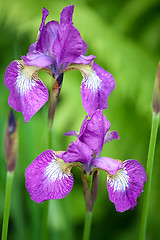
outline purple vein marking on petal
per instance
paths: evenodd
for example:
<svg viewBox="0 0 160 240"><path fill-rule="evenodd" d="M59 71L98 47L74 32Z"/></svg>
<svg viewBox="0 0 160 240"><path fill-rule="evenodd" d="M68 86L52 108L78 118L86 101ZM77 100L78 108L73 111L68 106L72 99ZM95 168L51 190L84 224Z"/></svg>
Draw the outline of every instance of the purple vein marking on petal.
<svg viewBox="0 0 160 240"><path fill-rule="evenodd" d="M41 80L37 77L37 72L39 68L35 66L29 66L25 65L23 61L12 61L6 70L5 77L5 86L9 89L10 93L10 95L8 101L9 105L14 109L23 113L25 121L25 122L29 121L32 116L43 106L48 99L48 91L46 87Z"/></svg>
<svg viewBox="0 0 160 240"><path fill-rule="evenodd" d="M55 199L59 199L63 198L67 195L68 195L72 188L73 184L73 178L71 173L70 172L71 168L68 164L64 163L62 159L57 158L52 150L47 150L39 155L28 167L26 170L25 174L26 180L26 186L27 190L31 196L31 199L38 203L40 203L46 200Z"/></svg>
<svg viewBox="0 0 160 240"><path fill-rule="evenodd" d="M123 168L116 173L116 174L112 176L108 176L107 184L107 188L109 193L109 199L115 204L116 210L122 212L129 209L133 210L137 203L136 200L140 195L143 190L144 182L146 182L146 175L145 171L143 167L138 161L134 160L130 159L132 160L126 160L123 164Z"/></svg>
<svg viewBox="0 0 160 240"><path fill-rule="evenodd" d="M93 114L96 109L106 109L108 106L107 100L110 94L113 90L115 87L115 82L113 76L108 72L99 66L95 63L93 63L93 66L89 65L81 65L77 66L77 69L79 69L84 77L81 86L81 90L82 102L83 106L90 116Z"/></svg>

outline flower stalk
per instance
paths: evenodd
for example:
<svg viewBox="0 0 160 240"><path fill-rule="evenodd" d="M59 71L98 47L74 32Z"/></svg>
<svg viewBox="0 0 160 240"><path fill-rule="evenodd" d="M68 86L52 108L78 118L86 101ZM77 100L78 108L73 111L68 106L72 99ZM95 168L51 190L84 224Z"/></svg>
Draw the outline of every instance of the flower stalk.
<svg viewBox="0 0 160 240"><path fill-rule="evenodd" d="M148 155L146 171L147 175L147 183L145 184L144 191L143 203L141 217L140 229L139 236L139 240L145 240L146 238L146 232L148 215L149 205L150 196L151 186L152 175L153 167L154 156L156 143L158 128L159 121L160 103L160 64L159 64L157 73L154 86L152 102L153 112L152 120L152 124L150 140Z"/></svg>
<svg viewBox="0 0 160 240"><path fill-rule="evenodd" d="M6 240L7 239L8 231L9 214L10 210L10 204L11 194L12 184L13 180L14 172L9 172L8 170L6 177L6 186L5 201L4 210L3 221L2 236L2 240Z"/></svg>
<svg viewBox="0 0 160 240"><path fill-rule="evenodd" d="M85 220L84 231L83 236L83 240L89 240L90 238L91 225L92 221L92 212L87 212L86 210Z"/></svg>
<svg viewBox="0 0 160 240"><path fill-rule="evenodd" d="M99 172L97 170L93 173L89 175L84 175L82 174L83 187L83 191L85 199L86 209L85 220L83 236L83 240L88 240L90 239L90 235L92 219L92 214L95 200L96 200L98 189L99 176Z"/></svg>
<svg viewBox="0 0 160 240"><path fill-rule="evenodd" d="M13 178L17 160L17 150L18 146L17 135L17 127L13 112L11 111L8 118L8 122L5 135L5 149L6 165L7 169L6 182L5 198L4 211L3 219L2 236L2 240L6 240L7 239L8 231L9 213L10 211L10 206L11 194Z"/></svg>

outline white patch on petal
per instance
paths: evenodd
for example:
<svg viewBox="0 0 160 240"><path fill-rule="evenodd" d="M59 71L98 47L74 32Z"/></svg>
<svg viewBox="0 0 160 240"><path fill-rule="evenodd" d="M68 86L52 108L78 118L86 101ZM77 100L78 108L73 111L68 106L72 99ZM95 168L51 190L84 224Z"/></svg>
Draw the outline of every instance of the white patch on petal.
<svg viewBox="0 0 160 240"><path fill-rule="evenodd" d="M85 88L90 89L93 91L98 91L96 90L101 88L101 81L102 81L98 76L95 71L91 68L87 69L86 67L84 74L82 75L84 76L83 83L85 84Z"/></svg>
<svg viewBox="0 0 160 240"><path fill-rule="evenodd" d="M28 66L23 63L23 61L18 61L17 60L19 69L18 74L18 76L16 81L16 85L17 91L18 91L20 95L22 95L26 93L31 90L31 88L35 86L36 84L36 75L34 78L33 74L40 69L36 66Z"/></svg>
<svg viewBox="0 0 160 240"><path fill-rule="evenodd" d="M116 174L111 176L108 176L108 181L110 185L110 186L114 188L114 192L117 191L125 191L127 187L128 189L129 185L129 177L127 172L125 168L121 168L123 169L118 170Z"/></svg>
<svg viewBox="0 0 160 240"><path fill-rule="evenodd" d="M63 159L55 158L57 159L53 159L46 168L45 175L49 180L55 181L56 179L60 180L65 177L66 178L68 178L70 173L70 169L69 165L62 160Z"/></svg>
<svg viewBox="0 0 160 240"><path fill-rule="evenodd" d="M86 65L81 64L77 64L69 66L66 70L66 71L71 70L79 70L83 76L84 77L82 83L86 84L85 85L85 88L90 89L93 91L98 91L96 90L101 88L101 83L102 81L93 69L92 64L93 63Z"/></svg>

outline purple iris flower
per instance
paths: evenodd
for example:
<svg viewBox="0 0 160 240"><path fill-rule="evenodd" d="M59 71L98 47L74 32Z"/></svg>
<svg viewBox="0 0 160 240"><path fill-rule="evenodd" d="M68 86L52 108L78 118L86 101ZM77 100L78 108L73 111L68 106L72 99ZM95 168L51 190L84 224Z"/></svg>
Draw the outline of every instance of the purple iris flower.
<svg viewBox="0 0 160 240"><path fill-rule="evenodd" d="M115 82L113 76L94 62L95 56L91 55L89 56L85 56L87 49L87 45L81 36L77 28L74 27L72 20L74 5L63 8L60 17L60 23L57 21L51 21L45 24L45 21L49 13L47 9L43 8L42 21L39 30L37 41L30 46L27 56L21 56L22 60L16 60L10 63L6 70L5 77L5 86L9 89L10 93L9 99L8 101L10 106L14 109L23 113L25 122L29 121L34 114L48 101L49 94L47 88L37 74L39 70L43 70L50 74L56 80L62 72L75 69L80 70L84 78L83 78L81 87L82 103L87 113L91 116L95 110L100 108L103 109L107 108L107 98L113 90L115 86Z"/></svg>
<svg viewBox="0 0 160 240"><path fill-rule="evenodd" d="M73 177L71 173L71 169L73 166L77 166L83 170L84 174L91 174L98 169L104 170L107 174L107 186L109 194L109 199L115 204L116 210L122 212L129 209L133 209L136 204L136 198L140 195L143 190L144 180L146 183L146 174L142 165L137 161L132 159L124 161L124 162L107 157L100 157L103 145L108 142L114 139L119 139L118 135L116 131L109 131L110 127L110 123L103 114L102 110L98 109L91 117L89 120L87 115L83 122L79 133L74 131L69 132L65 135L74 135L78 137L76 141L70 144L66 152L55 152L51 150L48 150L39 155L28 167L25 174L26 180L26 187L31 197L31 199L38 203L42 202L46 200L64 198L71 191L73 184Z"/></svg>

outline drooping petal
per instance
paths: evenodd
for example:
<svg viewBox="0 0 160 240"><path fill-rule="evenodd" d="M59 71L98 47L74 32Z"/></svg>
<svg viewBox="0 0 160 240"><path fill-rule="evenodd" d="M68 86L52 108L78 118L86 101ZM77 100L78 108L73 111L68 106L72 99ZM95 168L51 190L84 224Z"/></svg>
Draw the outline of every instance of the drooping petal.
<svg viewBox="0 0 160 240"><path fill-rule="evenodd" d="M104 139L104 143L102 144L104 144L114 139L118 139L119 140L120 139L118 135L117 131L111 131L107 132Z"/></svg>
<svg viewBox="0 0 160 240"><path fill-rule="evenodd" d="M110 174L112 175L116 174L119 169L122 169L123 165L123 163L119 161L115 160L111 158L105 157L99 157L101 158L96 158L92 160L92 165L94 165L99 168L106 171Z"/></svg>
<svg viewBox="0 0 160 240"><path fill-rule="evenodd" d="M47 150L39 155L27 168L25 173L26 183L26 187L31 197L31 199L38 203L40 203L46 200L55 199L59 199L63 198L68 195L71 190L73 185L73 181L74 181L71 173L70 172L71 168L70 164L66 164L62 159L56 158L54 151L50 150Z"/></svg>
<svg viewBox="0 0 160 240"><path fill-rule="evenodd" d="M111 124L110 123L104 115L102 110L98 109L99 110L96 110L90 119L85 122L85 125L83 122L83 132L81 127L81 129L79 139L83 142L87 144L91 149L95 151L97 157L100 153L102 149L104 141L104 138L109 129Z"/></svg>
<svg viewBox="0 0 160 240"><path fill-rule="evenodd" d="M63 9L61 13L60 19L60 23L63 24L67 24L72 23L72 18L74 7L74 5L70 5L72 6L68 6Z"/></svg>
<svg viewBox="0 0 160 240"><path fill-rule="evenodd" d="M48 67L52 64L54 63L53 59L50 57L46 55L35 53L36 54L32 54L32 56L29 56L32 58L28 58L28 55L27 57L25 56L21 56L21 57L25 63L26 65L31 66L36 66L40 68L47 67Z"/></svg>
<svg viewBox="0 0 160 240"><path fill-rule="evenodd" d="M56 59L57 65L57 69L60 68L64 64L66 68L68 63L74 63L74 60L81 55L82 45L82 40L79 32L71 23L69 24L61 24L59 28L57 33L57 37L53 45L53 53Z"/></svg>
<svg viewBox="0 0 160 240"><path fill-rule="evenodd" d="M123 168L117 171L118 172L114 175L109 175L107 179L107 187L109 194L109 198L115 205L117 211L122 212L129 209L134 210L132 209L137 205L136 198L140 196L140 195L143 190L144 182L148 181L147 180L146 174L144 169L143 167L138 161L134 160L125 160L123 164Z"/></svg>
<svg viewBox="0 0 160 240"><path fill-rule="evenodd" d="M100 109L105 109L108 107L107 100L110 94L113 90L115 87L115 82L113 76L108 72L99 66L95 63L88 65L81 65L83 64L73 66L71 67L81 71L83 76L83 80L81 86L81 91L82 103L84 108L89 115L90 117L94 112L95 110Z"/></svg>
<svg viewBox="0 0 160 240"><path fill-rule="evenodd" d="M25 121L25 122L29 121L34 114L45 104L48 99L48 91L46 87L40 79L38 78L37 73L37 71L41 70L37 67L35 66L29 66L25 65L23 61L18 61L14 60L16 61L11 62L7 68L6 70L5 77L5 86L9 89L10 93L10 95L8 101L9 105L14 109L23 113Z"/></svg>
<svg viewBox="0 0 160 240"><path fill-rule="evenodd" d="M69 163L74 162L79 162L85 165L89 165L91 161L92 157L94 153L87 144L86 144L82 142L77 139L76 141L71 143L68 148L66 153L63 154L63 159L66 163L69 162Z"/></svg>

